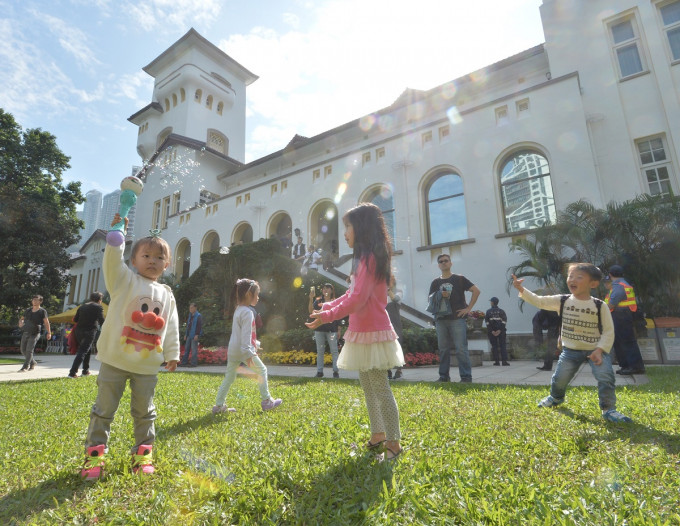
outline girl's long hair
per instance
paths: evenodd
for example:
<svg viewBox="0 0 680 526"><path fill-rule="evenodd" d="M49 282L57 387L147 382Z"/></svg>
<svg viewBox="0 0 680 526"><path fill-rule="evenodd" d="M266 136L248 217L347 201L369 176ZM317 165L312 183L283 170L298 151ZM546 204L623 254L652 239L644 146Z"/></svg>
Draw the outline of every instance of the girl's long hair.
<svg viewBox="0 0 680 526"><path fill-rule="evenodd" d="M230 317L233 315L238 305L245 301L247 295L251 290L260 289L259 285L257 281L249 279L237 279L237 280L232 289L230 296Z"/></svg>
<svg viewBox="0 0 680 526"><path fill-rule="evenodd" d="M368 259L370 255L374 256L376 264L375 275L378 281L383 280L389 284L391 264L392 246L382 213L377 206L371 203L362 203L347 212L343 217L343 221L352 225L354 233L354 239L352 273L354 272L357 264L362 259Z"/></svg>

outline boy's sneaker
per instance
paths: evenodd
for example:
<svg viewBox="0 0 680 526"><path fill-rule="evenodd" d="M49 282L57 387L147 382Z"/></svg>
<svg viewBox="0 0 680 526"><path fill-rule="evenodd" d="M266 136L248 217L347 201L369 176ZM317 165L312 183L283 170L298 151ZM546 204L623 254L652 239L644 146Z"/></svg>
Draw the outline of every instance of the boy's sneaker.
<svg viewBox="0 0 680 526"><path fill-rule="evenodd" d="M538 403L538 407L553 407L561 404L563 402L557 400L550 395L543 399Z"/></svg>
<svg viewBox="0 0 680 526"><path fill-rule="evenodd" d="M403 375L401 369L397 369L394 374L393 379L397 380L398 379L402 378Z"/></svg>
<svg viewBox="0 0 680 526"><path fill-rule="evenodd" d="M137 453L132 455L133 459L133 472L136 474L141 472L143 474L153 474L155 470L153 465L152 454L153 445L142 445L138 447Z"/></svg>
<svg viewBox="0 0 680 526"><path fill-rule="evenodd" d="M610 409L602 413L604 419L610 422L619 423L628 423L633 422L631 418L626 416L614 409Z"/></svg>
<svg viewBox="0 0 680 526"><path fill-rule="evenodd" d="M261 403L261 407L263 411L271 410L276 408L277 407L282 403L282 399L271 399L271 398L267 400L263 400Z"/></svg>
<svg viewBox="0 0 680 526"><path fill-rule="evenodd" d="M106 446L104 444L87 448L87 451L85 463L81 471L81 478L82 478L88 481L97 480L102 477L105 461L104 457Z"/></svg>
<svg viewBox="0 0 680 526"><path fill-rule="evenodd" d="M29 366L29 370L34 370L36 365L37 365L37 362L33 361Z"/></svg>
<svg viewBox="0 0 680 526"><path fill-rule="evenodd" d="M212 414L215 415L228 412L236 412L236 408L229 408L225 405L219 406L215 405L212 409Z"/></svg>
<svg viewBox="0 0 680 526"><path fill-rule="evenodd" d="M82 371L81 377L82 376L87 376L91 375L91 373L88 369L87 371Z"/></svg>

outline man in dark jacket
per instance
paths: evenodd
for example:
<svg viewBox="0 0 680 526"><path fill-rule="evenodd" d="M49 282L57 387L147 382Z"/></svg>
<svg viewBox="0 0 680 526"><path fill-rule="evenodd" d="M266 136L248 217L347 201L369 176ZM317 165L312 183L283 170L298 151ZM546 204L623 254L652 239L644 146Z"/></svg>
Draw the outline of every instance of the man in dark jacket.
<svg viewBox="0 0 680 526"><path fill-rule="evenodd" d="M487 334L490 344L495 367L501 365L500 359L503 366L509 366L508 357L506 346L506 329L507 317L505 312L497 306L499 301L497 297L490 298L491 308L486 311L485 319L487 327Z"/></svg>
<svg viewBox="0 0 680 526"><path fill-rule="evenodd" d="M91 353L91 349L101 325L104 321L102 302L104 295L100 292L93 292L90 296L90 301L79 307L73 319L77 325L74 330L76 339L78 343L78 350L73 362L71 369L68 375L71 378L78 378L77 372L82 362L82 376L86 376L91 374L89 370Z"/></svg>

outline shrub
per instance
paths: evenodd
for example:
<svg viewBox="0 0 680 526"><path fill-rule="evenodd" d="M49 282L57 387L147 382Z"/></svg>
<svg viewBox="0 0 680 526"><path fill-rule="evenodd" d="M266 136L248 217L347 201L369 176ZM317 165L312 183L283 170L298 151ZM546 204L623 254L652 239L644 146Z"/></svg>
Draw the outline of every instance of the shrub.
<svg viewBox="0 0 680 526"><path fill-rule="evenodd" d="M403 329L401 342L404 354L417 353L433 353L437 351L438 347L436 332L433 328L412 328L408 329Z"/></svg>

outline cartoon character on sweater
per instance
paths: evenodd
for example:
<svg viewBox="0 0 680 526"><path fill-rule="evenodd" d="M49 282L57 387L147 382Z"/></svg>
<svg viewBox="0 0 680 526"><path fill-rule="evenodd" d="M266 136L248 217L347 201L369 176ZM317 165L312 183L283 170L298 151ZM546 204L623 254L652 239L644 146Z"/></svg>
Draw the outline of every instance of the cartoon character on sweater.
<svg viewBox="0 0 680 526"><path fill-rule="evenodd" d="M162 314L165 310L162 303L148 296L139 296L132 301L125 310L124 318L125 322L120 341L123 351L127 353L137 352L142 353L142 358L146 358L150 352L162 353L161 332L167 323Z"/></svg>

